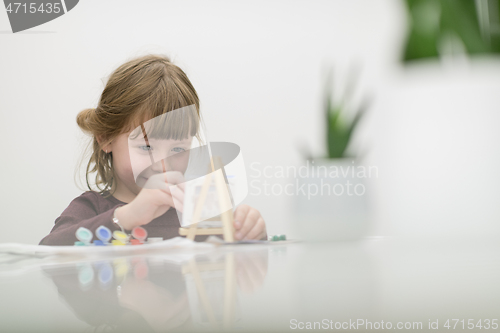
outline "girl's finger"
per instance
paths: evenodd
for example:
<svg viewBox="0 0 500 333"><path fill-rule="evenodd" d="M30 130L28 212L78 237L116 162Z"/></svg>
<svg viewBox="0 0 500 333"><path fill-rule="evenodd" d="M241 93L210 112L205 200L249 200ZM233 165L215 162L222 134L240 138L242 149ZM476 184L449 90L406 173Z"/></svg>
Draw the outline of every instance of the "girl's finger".
<svg viewBox="0 0 500 333"><path fill-rule="evenodd" d="M246 216L250 210L251 207L247 205L241 205L236 208L236 209L234 213L234 226L236 230L240 230L243 225L246 218Z"/></svg>
<svg viewBox="0 0 500 333"><path fill-rule="evenodd" d="M170 172L156 174L148 178L144 188L159 188L163 189L168 186L179 184L184 182L184 177L181 172L175 171L168 171Z"/></svg>
<svg viewBox="0 0 500 333"><path fill-rule="evenodd" d="M182 173L177 171L168 171L162 174L169 184L174 185L180 184L185 182L185 179Z"/></svg>
<svg viewBox="0 0 500 333"><path fill-rule="evenodd" d="M148 189L159 189L165 191L169 190L168 189L168 183L166 183L164 178L161 173L150 177L148 179L143 188Z"/></svg>
<svg viewBox="0 0 500 333"><path fill-rule="evenodd" d="M185 182L183 182L177 185L184 193L185 189Z"/></svg>
<svg viewBox="0 0 500 333"><path fill-rule="evenodd" d="M174 199L171 193L166 193L162 191L161 192L161 197L160 201L162 205L167 205L173 207L174 207L175 203L174 204Z"/></svg>
<svg viewBox="0 0 500 333"><path fill-rule="evenodd" d="M183 211L184 193L179 190L175 190L177 191L173 191L173 195L172 195L175 206L173 206L176 210Z"/></svg>
<svg viewBox="0 0 500 333"><path fill-rule="evenodd" d="M246 217L240 230L237 231L235 235L236 239L240 240L244 238L252 228L253 228L260 216L260 214L257 210L253 209L250 209L250 210L246 216Z"/></svg>
<svg viewBox="0 0 500 333"><path fill-rule="evenodd" d="M170 188L166 194L167 191L161 191L163 195L161 201L162 205L167 205L176 209L176 210L183 211L183 201L184 193L174 188Z"/></svg>
<svg viewBox="0 0 500 333"><path fill-rule="evenodd" d="M263 237L264 236L263 234L265 230L265 223L262 217L260 217L255 224L251 230L247 233L246 238L247 239L259 239Z"/></svg>
<svg viewBox="0 0 500 333"><path fill-rule="evenodd" d="M178 200L182 202L184 201L184 197L185 197L184 191L181 189L177 187L170 187L170 192L173 196L174 197Z"/></svg>
<svg viewBox="0 0 500 333"><path fill-rule="evenodd" d="M183 203L178 200L174 198L174 205L172 207L181 212L183 212Z"/></svg>

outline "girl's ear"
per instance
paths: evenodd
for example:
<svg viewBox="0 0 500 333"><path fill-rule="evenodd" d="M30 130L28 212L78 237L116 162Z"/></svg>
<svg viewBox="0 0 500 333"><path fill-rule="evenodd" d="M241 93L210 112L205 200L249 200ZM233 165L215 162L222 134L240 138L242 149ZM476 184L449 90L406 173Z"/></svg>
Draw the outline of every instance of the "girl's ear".
<svg viewBox="0 0 500 333"><path fill-rule="evenodd" d="M98 142L101 147L102 150L106 153L110 153L112 150L111 144L108 143L107 145L103 146L103 144L105 140L103 136L101 135L97 135L96 138Z"/></svg>

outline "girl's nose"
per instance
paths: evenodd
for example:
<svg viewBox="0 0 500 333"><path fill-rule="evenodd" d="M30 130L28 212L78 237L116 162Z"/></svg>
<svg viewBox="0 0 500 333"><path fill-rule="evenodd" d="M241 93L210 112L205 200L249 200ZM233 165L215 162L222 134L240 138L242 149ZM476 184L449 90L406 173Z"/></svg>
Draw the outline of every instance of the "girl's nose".
<svg viewBox="0 0 500 333"><path fill-rule="evenodd" d="M163 162L162 169L163 167L165 172L167 171L171 171L173 170L171 166L171 159L168 157L167 157L162 160Z"/></svg>
<svg viewBox="0 0 500 333"><path fill-rule="evenodd" d="M163 172L162 161L162 160L155 162L151 167L152 170L156 173L161 173Z"/></svg>

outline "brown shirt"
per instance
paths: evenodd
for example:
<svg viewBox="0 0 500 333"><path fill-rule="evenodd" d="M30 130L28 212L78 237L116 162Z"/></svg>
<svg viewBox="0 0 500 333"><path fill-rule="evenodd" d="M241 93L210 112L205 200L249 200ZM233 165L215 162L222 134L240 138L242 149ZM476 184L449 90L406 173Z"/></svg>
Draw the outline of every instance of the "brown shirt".
<svg viewBox="0 0 500 333"><path fill-rule="evenodd" d="M79 227L84 227L90 230L94 235L93 241L97 239L94 233L99 226L104 225L112 231L120 229L112 220L114 209L125 204L112 196L105 197L97 192L88 191L73 200L70 204L56 220L55 224L50 233L40 241L39 245L73 245L77 240L75 233ZM165 214L153 220L148 224L142 226L148 233L148 237L161 237L164 239L168 239L179 236L179 229L180 225L176 210L171 207ZM197 235L194 241L203 241L209 236L201 235Z"/></svg>

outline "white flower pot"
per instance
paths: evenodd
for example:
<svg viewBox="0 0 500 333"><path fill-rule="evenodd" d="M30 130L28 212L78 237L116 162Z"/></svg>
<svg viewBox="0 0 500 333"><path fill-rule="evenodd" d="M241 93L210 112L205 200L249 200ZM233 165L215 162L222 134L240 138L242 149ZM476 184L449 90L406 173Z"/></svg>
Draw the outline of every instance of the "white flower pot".
<svg viewBox="0 0 500 333"><path fill-rule="evenodd" d="M297 184L297 193L294 197L294 216L292 230L296 238L307 241L331 241L360 239L366 233L368 225L368 193L366 177L377 176L373 174L376 170L358 164L351 157L341 159L318 159L308 162L299 168Z"/></svg>

